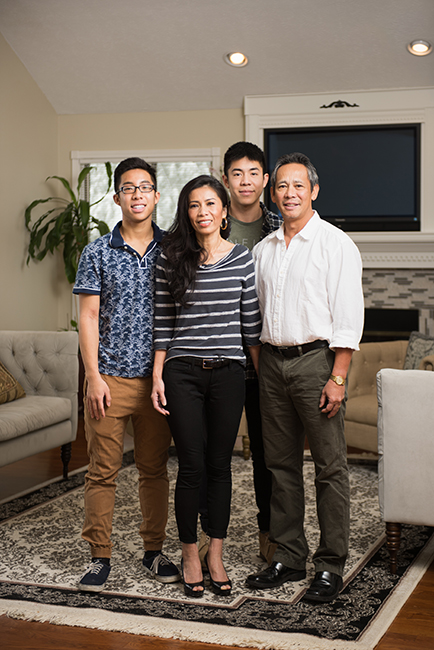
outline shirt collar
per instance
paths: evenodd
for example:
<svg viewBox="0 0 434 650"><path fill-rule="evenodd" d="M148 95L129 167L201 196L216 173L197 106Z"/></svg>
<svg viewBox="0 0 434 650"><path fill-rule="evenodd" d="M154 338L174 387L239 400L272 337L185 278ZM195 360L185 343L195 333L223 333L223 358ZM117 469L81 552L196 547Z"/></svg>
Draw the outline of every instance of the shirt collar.
<svg viewBox="0 0 434 650"><path fill-rule="evenodd" d="M312 216L304 227L295 236L299 236L306 240L308 240L312 238L319 227L320 219L319 215L315 210ZM273 234L277 239L284 241L284 222Z"/></svg>
<svg viewBox="0 0 434 650"><path fill-rule="evenodd" d="M110 245L114 248L120 248L125 246L125 242L121 234L120 229L121 224L122 226L122 221L119 221L116 225L112 231L110 239ZM152 222L153 232L153 240L157 242L161 242L163 237L164 233L157 225L155 222Z"/></svg>

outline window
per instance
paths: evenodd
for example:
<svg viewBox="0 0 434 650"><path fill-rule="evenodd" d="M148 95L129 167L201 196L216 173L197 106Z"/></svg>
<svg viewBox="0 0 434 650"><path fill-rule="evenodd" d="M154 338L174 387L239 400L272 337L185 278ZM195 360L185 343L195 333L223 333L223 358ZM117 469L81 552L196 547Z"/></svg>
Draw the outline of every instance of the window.
<svg viewBox="0 0 434 650"><path fill-rule="evenodd" d="M220 165L220 148L210 149L162 151L118 152L72 152L73 186L76 185L76 180L80 171L84 166L89 165L93 167L89 177L89 181L84 189L84 193L91 203L99 199L106 191L107 179L104 162L108 161L112 163L113 170L120 161L131 156L136 156L144 159L155 167L157 174L157 187L161 197L154 211L153 218L162 229L167 230L171 224L175 215L177 202L180 190L191 179L201 174L212 174L217 176ZM105 221L111 230L121 217L119 208L113 201L114 187L106 198L92 209L92 216Z"/></svg>

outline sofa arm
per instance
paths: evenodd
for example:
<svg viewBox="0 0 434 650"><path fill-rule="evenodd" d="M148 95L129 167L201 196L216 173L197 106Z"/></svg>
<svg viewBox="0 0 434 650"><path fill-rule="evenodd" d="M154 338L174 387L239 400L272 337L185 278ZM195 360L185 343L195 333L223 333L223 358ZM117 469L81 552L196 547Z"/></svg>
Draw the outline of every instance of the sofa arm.
<svg viewBox="0 0 434 650"><path fill-rule="evenodd" d="M383 369L377 374L378 396L378 443L379 461L378 465L380 513L384 521L434 526L434 514L431 496L434 492L434 475L432 469L432 460L434 456L434 437L432 437L434 380L433 374L414 370Z"/></svg>
<svg viewBox="0 0 434 650"><path fill-rule="evenodd" d="M434 353L433 355L429 355L423 358L419 366L419 370L421 370L434 371Z"/></svg>

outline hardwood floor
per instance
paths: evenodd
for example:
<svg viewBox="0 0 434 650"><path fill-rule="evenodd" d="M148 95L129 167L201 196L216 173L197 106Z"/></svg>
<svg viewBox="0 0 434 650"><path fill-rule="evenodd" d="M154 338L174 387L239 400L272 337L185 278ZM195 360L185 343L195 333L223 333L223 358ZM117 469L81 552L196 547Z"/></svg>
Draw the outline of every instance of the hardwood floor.
<svg viewBox="0 0 434 650"><path fill-rule="evenodd" d="M161 639L116 632L110 632L74 627L61 626L10 619L5 616L0 616L0 647L4 650L76 650L82 648L88 650L178 650L225 650L226 646ZM375 650L434 650L434 562L403 607ZM62 474L62 466L60 458L60 450L53 450L10 465L0 469L0 501ZM72 456L69 469L73 471L87 464L87 458L82 421L80 424L77 439L72 446Z"/></svg>

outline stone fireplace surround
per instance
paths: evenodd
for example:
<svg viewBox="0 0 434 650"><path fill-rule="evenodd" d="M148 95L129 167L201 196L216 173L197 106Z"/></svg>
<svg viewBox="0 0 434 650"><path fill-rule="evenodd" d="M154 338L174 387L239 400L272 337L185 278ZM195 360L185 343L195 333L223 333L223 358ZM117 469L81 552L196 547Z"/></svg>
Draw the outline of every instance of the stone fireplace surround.
<svg viewBox="0 0 434 650"><path fill-rule="evenodd" d="M377 269L373 268L365 268L363 272L363 288L366 308L387 309L417 309L419 313L419 331L424 334L434 336L434 269L384 268Z"/></svg>

